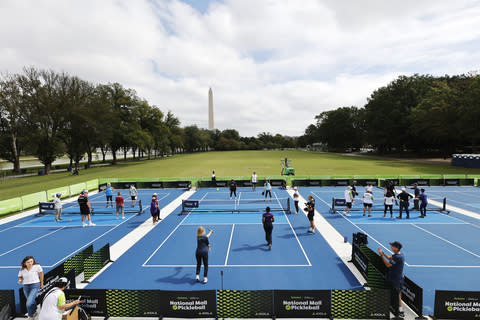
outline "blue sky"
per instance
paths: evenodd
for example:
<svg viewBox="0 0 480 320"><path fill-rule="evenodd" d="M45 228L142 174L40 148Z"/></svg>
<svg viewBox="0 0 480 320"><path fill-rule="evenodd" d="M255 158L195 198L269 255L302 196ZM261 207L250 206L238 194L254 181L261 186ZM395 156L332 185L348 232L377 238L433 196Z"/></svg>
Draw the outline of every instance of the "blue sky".
<svg viewBox="0 0 480 320"><path fill-rule="evenodd" d="M217 1L195 0L92 0L74 1L52 0L3 0L0 12L0 72L20 72L25 65L70 72L94 83L119 82L164 111L172 110L179 117L183 125L207 126L208 87L212 87L214 96L215 122L219 129L235 128L243 135L255 135L263 131L299 136L318 113L342 106L363 106L371 93L401 75L424 73L437 75L466 73L479 70L480 52L480 0L414 0L392 1L376 0L354 1L322 0L227 0Z"/></svg>

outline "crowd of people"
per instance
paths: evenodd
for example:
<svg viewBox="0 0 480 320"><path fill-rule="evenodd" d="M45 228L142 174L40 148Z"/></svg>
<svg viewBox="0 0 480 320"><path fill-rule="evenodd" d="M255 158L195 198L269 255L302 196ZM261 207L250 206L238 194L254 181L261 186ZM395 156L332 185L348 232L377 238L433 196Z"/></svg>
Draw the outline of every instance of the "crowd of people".
<svg viewBox="0 0 480 320"><path fill-rule="evenodd" d="M393 210L394 206L398 206L399 214L396 218L402 220L404 211L406 215L406 219L410 219L410 207L412 198L414 203L413 208L420 211L420 218L426 218L428 199L425 189L419 189L416 183L412 186L413 195L409 192L408 192L406 187L402 187L400 191L396 190L395 186L391 181L387 181L383 189L383 206L379 211L383 211L383 218L387 217L388 212L393 219ZM346 216L351 216L351 210L356 200L355 199L359 194L357 191L357 183L354 179L353 184L348 186L344 192L345 206L343 213ZM373 186L370 184L365 187L365 191L360 201L363 205L363 216L372 217L372 208L374 208L374 201Z"/></svg>

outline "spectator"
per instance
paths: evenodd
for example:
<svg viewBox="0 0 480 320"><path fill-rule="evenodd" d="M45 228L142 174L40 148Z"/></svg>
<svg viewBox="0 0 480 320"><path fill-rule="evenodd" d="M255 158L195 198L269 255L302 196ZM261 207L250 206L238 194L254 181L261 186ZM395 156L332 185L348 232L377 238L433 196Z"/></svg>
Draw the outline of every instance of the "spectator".
<svg viewBox="0 0 480 320"><path fill-rule="evenodd" d="M37 308L36 298L38 293L39 289L43 288L44 273L42 267L38 264L33 256L27 256L22 260L21 267L18 274L18 282L23 285L23 291L26 298L26 304L28 315L28 320L33 319L35 313Z"/></svg>
<svg viewBox="0 0 480 320"><path fill-rule="evenodd" d="M388 268L387 279L388 284L393 288L393 294L398 297L398 310L396 310L396 316L403 316L402 301L402 292L404 280L403 271L405 260L403 253L401 253L402 245L397 241L390 243L393 254L392 256L387 256L382 249L379 248L378 251L386 267Z"/></svg>

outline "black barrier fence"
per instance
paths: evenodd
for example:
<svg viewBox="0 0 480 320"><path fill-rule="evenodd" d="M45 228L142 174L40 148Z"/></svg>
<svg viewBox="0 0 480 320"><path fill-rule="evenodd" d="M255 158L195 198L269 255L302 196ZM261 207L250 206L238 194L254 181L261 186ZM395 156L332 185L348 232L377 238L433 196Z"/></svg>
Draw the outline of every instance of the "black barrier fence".
<svg viewBox="0 0 480 320"><path fill-rule="evenodd" d="M70 289L65 291L68 302L81 296L84 302L81 306L92 316L115 317L143 317L204 318L321 318L328 319L332 318L351 319L389 319L389 313L390 295L388 290L308 290L304 291L296 290L267 290L249 291L227 290L179 291L92 289Z"/></svg>
<svg viewBox="0 0 480 320"><path fill-rule="evenodd" d="M353 234L352 253L352 261L365 278L369 287L373 289L389 289L390 287L386 281L388 269L383 262L382 258L374 251L367 246L367 235L361 233ZM402 301L408 305L419 317L423 317L423 288L418 285L408 277L404 276L404 284L402 290ZM397 307L398 299L392 296L391 303L392 311L395 311Z"/></svg>
<svg viewBox="0 0 480 320"><path fill-rule="evenodd" d="M89 256L93 254L93 245L90 245L64 262L64 273L68 273L70 270L74 270L76 277L84 271L84 262Z"/></svg>
<svg viewBox="0 0 480 320"><path fill-rule="evenodd" d="M111 182L111 186L116 189L129 189L132 184L137 188L144 189L152 189L173 188L190 189L192 186L192 182L188 180L179 180L177 181L142 181L136 182L132 181L128 182L129 181L123 182ZM99 185L98 191L103 191L108 184L104 183Z"/></svg>
<svg viewBox="0 0 480 320"><path fill-rule="evenodd" d="M4 306L9 305L10 305L12 311L13 310L15 309L15 301L14 290L0 290L0 311Z"/></svg>
<svg viewBox="0 0 480 320"><path fill-rule="evenodd" d="M91 278L107 264L111 262L110 257L110 247L108 243L106 245L94 253L84 260L84 280L87 281Z"/></svg>
<svg viewBox="0 0 480 320"><path fill-rule="evenodd" d="M435 293L434 316L435 319L452 319L465 320L480 319L480 291L450 291L436 290Z"/></svg>

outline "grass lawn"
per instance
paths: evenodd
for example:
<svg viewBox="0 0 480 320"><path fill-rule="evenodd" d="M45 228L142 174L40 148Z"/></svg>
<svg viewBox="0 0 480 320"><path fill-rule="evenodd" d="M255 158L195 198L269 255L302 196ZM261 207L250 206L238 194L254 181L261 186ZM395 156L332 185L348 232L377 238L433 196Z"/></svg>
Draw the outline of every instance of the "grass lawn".
<svg viewBox="0 0 480 320"><path fill-rule="evenodd" d="M414 174L419 175L426 174L480 174L480 169L474 169L455 167L448 165L416 163L412 162L390 160L382 158L376 159L359 158L335 154L298 151L232 151L230 152L214 152L178 155L168 158L156 160L120 163L115 166L104 167L81 170L79 176L73 176L68 172L52 174L48 176L38 176L4 180L0 181L0 200L16 197L26 194L86 181L97 178L132 178L165 177L209 177L212 170L216 171L217 177L226 176L249 176L254 170L261 176L280 175L280 159L287 157L292 159L297 176L320 175L391 175Z"/></svg>

